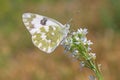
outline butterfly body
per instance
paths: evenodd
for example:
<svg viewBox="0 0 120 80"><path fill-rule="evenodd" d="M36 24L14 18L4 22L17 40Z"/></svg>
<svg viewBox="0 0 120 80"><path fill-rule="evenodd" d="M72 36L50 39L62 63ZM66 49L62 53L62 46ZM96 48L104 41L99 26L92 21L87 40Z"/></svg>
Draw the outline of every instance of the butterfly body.
<svg viewBox="0 0 120 80"><path fill-rule="evenodd" d="M47 53L50 53L54 51L55 49L60 43L67 35L69 31L69 27L67 27L63 25L57 21L51 18L49 18L45 16L40 15L31 13L24 13L22 17L23 19L23 21L26 27L30 33L32 37L32 40L33 44L41 50Z"/></svg>

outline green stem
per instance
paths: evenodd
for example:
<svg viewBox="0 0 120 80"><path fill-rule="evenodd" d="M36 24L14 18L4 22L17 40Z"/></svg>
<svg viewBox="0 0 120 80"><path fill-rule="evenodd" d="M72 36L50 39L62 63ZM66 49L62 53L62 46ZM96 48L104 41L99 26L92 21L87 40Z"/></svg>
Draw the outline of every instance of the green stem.
<svg viewBox="0 0 120 80"><path fill-rule="evenodd" d="M103 77L97 65L96 65L91 61L89 59L88 63L89 62L91 66L91 68L94 72L98 80L103 80Z"/></svg>
<svg viewBox="0 0 120 80"><path fill-rule="evenodd" d="M96 76L98 79L99 80L103 80L103 77L101 73L97 67L94 72L95 72Z"/></svg>

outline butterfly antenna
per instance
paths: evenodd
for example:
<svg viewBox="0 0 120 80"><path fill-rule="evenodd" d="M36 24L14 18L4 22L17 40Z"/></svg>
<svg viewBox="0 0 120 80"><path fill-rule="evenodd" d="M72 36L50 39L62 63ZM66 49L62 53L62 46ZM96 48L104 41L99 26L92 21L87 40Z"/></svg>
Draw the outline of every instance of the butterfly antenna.
<svg viewBox="0 0 120 80"><path fill-rule="evenodd" d="M73 19L71 18L65 25L68 30L70 28L70 24Z"/></svg>
<svg viewBox="0 0 120 80"><path fill-rule="evenodd" d="M73 19L72 18L65 24L70 24L71 23Z"/></svg>

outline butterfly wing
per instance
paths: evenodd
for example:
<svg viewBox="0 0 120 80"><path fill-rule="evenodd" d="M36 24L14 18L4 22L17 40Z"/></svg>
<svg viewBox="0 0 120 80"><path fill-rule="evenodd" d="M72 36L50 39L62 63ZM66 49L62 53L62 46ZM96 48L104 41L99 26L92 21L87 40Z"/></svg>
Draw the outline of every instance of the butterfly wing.
<svg viewBox="0 0 120 80"><path fill-rule="evenodd" d="M23 21L26 27L32 36L32 40L33 44L41 50L47 53L50 53L54 51L54 50L60 43L63 39L65 36L66 38L66 36L68 32L65 33L66 30L67 32L67 30L64 25L63 25L57 21L53 19L43 16L37 14L29 13L24 13L22 17L23 17Z"/></svg>

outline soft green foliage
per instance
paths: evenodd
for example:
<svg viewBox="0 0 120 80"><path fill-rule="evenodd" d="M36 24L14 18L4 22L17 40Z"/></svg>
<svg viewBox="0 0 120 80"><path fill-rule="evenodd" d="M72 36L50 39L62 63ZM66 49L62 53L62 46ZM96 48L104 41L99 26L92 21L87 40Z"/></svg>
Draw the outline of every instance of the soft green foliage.
<svg viewBox="0 0 120 80"><path fill-rule="evenodd" d="M119 28L120 24L120 3L119 5L120 1L120 0L108 0L108 3L110 3L102 7L101 8L100 14L101 16L100 15L102 26L107 28L110 29L114 29L112 30L120 32L120 26Z"/></svg>

